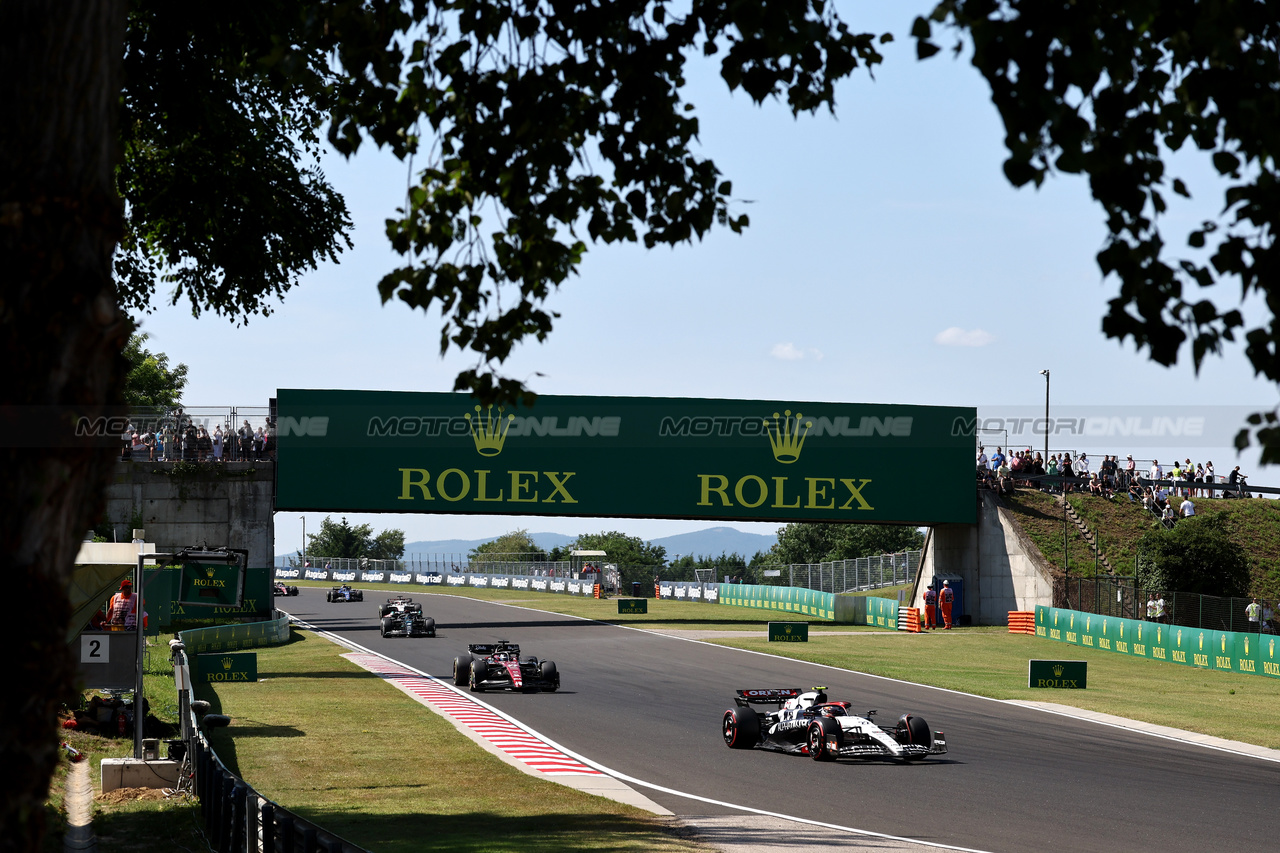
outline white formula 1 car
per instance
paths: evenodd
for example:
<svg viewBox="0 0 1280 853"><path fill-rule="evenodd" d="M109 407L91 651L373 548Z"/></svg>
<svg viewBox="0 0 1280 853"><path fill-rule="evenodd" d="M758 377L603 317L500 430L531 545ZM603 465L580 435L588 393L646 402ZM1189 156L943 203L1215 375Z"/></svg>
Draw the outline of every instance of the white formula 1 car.
<svg viewBox="0 0 1280 853"><path fill-rule="evenodd" d="M809 756L815 760L831 760L848 757L868 758L885 757L910 761L948 752L944 732L931 730L921 717L903 713L895 726L881 726L872 721L876 710L861 716L851 713L849 702L829 702L824 688L819 687L807 692L794 688L738 690L734 707L725 711L722 720L722 735L727 746L734 749L756 748ZM762 713L753 708L753 704L774 704L778 709Z"/></svg>

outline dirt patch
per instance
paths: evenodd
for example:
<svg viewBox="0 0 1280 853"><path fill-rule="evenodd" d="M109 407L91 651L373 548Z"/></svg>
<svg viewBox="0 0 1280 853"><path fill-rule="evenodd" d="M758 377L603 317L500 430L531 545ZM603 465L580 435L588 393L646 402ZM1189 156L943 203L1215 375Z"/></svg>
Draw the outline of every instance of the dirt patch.
<svg viewBox="0 0 1280 853"><path fill-rule="evenodd" d="M120 788L101 794L96 797L97 802L112 804L144 800L162 800L169 799L164 789L148 788Z"/></svg>

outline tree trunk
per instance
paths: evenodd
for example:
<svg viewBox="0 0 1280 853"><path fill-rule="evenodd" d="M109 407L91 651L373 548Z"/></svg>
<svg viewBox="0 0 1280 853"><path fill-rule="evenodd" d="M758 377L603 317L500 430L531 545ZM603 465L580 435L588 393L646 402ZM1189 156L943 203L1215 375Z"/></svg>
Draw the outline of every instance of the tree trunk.
<svg viewBox="0 0 1280 853"><path fill-rule="evenodd" d="M112 256L121 228L121 210L112 179L119 155L115 120L120 94L126 8L125 0L97 0L70 5L39 0L0 1L0 209L0 360L7 374L0 386L0 459L5 485L0 491L0 558L9 605L6 615L6 686L0 699L0 851L39 851L45 830L44 807L58 755L58 706L76 698L75 669L65 636L69 617L67 585L80 540L102 511L104 486L113 460L111 451L72 443L74 415L95 413L122 397L123 349L131 323L119 312L111 274Z"/></svg>

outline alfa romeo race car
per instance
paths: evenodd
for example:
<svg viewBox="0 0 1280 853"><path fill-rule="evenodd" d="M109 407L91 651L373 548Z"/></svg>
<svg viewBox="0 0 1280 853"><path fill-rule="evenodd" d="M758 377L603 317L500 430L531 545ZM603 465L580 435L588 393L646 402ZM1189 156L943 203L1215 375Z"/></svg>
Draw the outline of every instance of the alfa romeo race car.
<svg viewBox="0 0 1280 853"><path fill-rule="evenodd" d="M363 590L353 589L348 584L343 584L334 588L325 594L327 602L338 602L363 601Z"/></svg>
<svg viewBox="0 0 1280 853"><path fill-rule="evenodd" d="M435 619L422 616L422 605L407 597L389 598L387 604L379 606L380 631L381 637L436 637Z"/></svg>
<svg viewBox="0 0 1280 853"><path fill-rule="evenodd" d="M503 639L493 644L470 644L466 655L455 658L453 668L454 685L467 685L472 692L501 689L525 692L555 692L560 686L560 679L555 663L532 656L521 659L519 646Z"/></svg>
<svg viewBox="0 0 1280 853"><path fill-rule="evenodd" d="M287 586L278 580L273 583L273 596L297 596L299 591L297 586Z"/></svg>
<svg viewBox="0 0 1280 853"><path fill-rule="evenodd" d="M948 752L944 732L931 730L922 717L904 713L894 726L882 726L872 721L877 712L873 710L862 717L852 713L848 702L830 702L823 687L806 692L793 688L738 690L734 707L725 711L722 720L722 734L727 747L734 749L757 748L809 756L818 761L849 757L867 758L888 757L909 761ZM751 706L757 704L774 704L778 709L761 713Z"/></svg>

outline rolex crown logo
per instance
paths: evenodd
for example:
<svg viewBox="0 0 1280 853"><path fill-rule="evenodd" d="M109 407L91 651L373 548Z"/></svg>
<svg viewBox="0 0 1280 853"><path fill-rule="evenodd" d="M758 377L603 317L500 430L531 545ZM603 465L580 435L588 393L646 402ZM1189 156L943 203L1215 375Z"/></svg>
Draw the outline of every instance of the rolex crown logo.
<svg viewBox="0 0 1280 853"><path fill-rule="evenodd" d="M224 670L230 670L233 664L233 659L229 657L225 657L221 659L221 663Z"/></svg>
<svg viewBox="0 0 1280 853"><path fill-rule="evenodd" d="M216 570L214 566L208 566L205 570L208 578L212 578L214 577Z"/></svg>
<svg viewBox="0 0 1280 853"><path fill-rule="evenodd" d="M792 627L788 625L784 629L785 633L790 634L792 631Z"/></svg>
<svg viewBox="0 0 1280 853"><path fill-rule="evenodd" d="M1055 676L1060 678L1064 674L1065 668L1061 665L1055 665L1051 668Z"/></svg>
<svg viewBox="0 0 1280 853"><path fill-rule="evenodd" d="M773 415L773 421L764 420L764 428L768 434L773 454L776 460L784 464L791 464L798 460L807 434L813 425L812 421L803 421L800 411L793 416L790 410L785 410L784 416L776 412ZM784 417L780 424L779 417Z"/></svg>
<svg viewBox="0 0 1280 853"><path fill-rule="evenodd" d="M496 419L492 417L492 404L486 409L482 420L480 416L481 406L477 405L473 408L478 415L473 419L471 412L464 416L470 423L470 432L477 452L482 456L491 457L499 455L502 451L506 436L512 422L515 418L515 414L508 414L504 422L501 408Z"/></svg>

